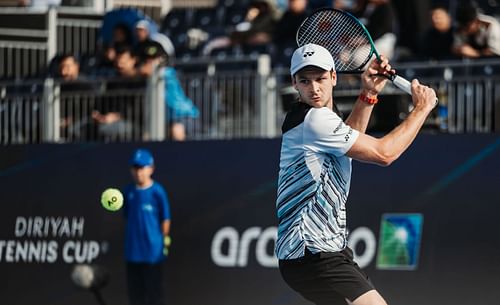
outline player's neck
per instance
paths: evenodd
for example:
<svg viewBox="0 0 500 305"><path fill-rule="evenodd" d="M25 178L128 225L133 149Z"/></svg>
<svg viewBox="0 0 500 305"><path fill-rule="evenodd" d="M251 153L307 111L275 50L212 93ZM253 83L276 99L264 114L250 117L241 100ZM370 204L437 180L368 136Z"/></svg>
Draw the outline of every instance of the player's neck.
<svg viewBox="0 0 500 305"><path fill-rule="evenodd" d="M333 111L333 98L332 98L326 103L325 107L329 107L328 108Z"/></svg>
<svg viewBox="0 0 500 305"><path fill-rule="evenodd" d="M143 189L147 188L153 185L154 180L153 179L149 179L141 182L137 182L136 185L136 187Z"/></svg>

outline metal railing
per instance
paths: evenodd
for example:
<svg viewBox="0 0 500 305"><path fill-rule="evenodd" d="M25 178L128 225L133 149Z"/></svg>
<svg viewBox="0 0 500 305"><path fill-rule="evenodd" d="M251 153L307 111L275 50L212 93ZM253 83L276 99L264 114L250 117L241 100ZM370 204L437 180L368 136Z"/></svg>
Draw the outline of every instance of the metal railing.
<svg viewBox="0 0 500 305"><path fill-rule="evenodd" d="M0 79L20 79L39 76L44 72L52 58L58 53L94 54L97 48L97 36L102 23L102 14L95 13L90 10L80 8L77 10L60 8L56 9L52 7L47 10L31 10L20 8L3 8L0 12Z"/></svg>
<svg viewBox="0 0 500 305"><path fill-rule="evenodd" d="M64 53L83 54L95 54L98 48L98 37L102 22L103 15L92 10L79 8L59 8L57 11L56 21L57 31L56 45L58 54Z"/></svg>
<svg viewBox="0 0 500 305"><path fill-rule="evenodd" d="M194 59L177 65L177 69L181 71L180 78L187 95L194 101L201 113L199 120L187 126L188 135L193 139L218 139L264 137L276 137L276 105L277 101L275 76L271 74L269 55L261 55L257 57L247 57L235 59L218 59L214 58Z"/></svg>
<svg viewBox="0 0 500 305"><path fill-rule="evenodd" d="M408 78L420 77L436 89L440 103L441 130L451 133L475 133L496 132L500 131L500 57L491 59L452 61L411 63L399 65L399 72Z"/></svg>
<svg viewBox="0 0 500 305"><path fill-rule="evenodd" d="M59 143L66 142L99 141L159 141L168 138L170 115L166 108L164 74L160 68L145 84L139 85L121 80L91 80L72 82L61 82L50 78L44 81L4 83L0 83L0 129L2 134L0 144L13 144L51 142ZM206 71L180 73L180 79L186 93L201 112L197 119L181 120L186 127L188 139L223 139L273 137L277 135L276 94L274 77L270 72L270 56L264 55L257 58L243 59L237 63L237 68L248 64L248 70L228 71L217 71L217 65L223 63L214 61L205 65ZM100 114L118 112L121 119L111 124L99 124Z"/></svg>
<svg viewBox="0 0 500 305"><path fill-rule="evenodd" d="M489 59L443 61L439 62L426 62L396 63L392 65L398 69L398 73L408 79L418 78L420 82L430 86L435 89L439 100L439 104L427 120L425 127L434 130L449 133L487 133L500 131L500 58L493 58ZM335 100L341 111L348 114L359 93L360 83L359 76L344 74L340 74L338 83L334 93ZM390 84L382 92L381 100L393 103L391 107L397 110L397 118L392 118L393 126L387 126L391 128L404 119L412 108L411 97ZM283 81L276 87L281 88L290 86L288 69L283 69L274 72L281 77L276 78ZM378 120L388 120L382 117Z"/></svg>
<svg viewBox="0 0 500 305"><path fill-rule="evenodd" d="M113 141L159 141L168 139L169 113L166 108L164 74L160 68L150 79L135 84L117 80L94 80L64 83L49 78L43 81L0 83L0 144L13 144L50 142ZM186 94L200 110L200 118L183 121L187 130L187 139L195 140L208 139L264 138L279 136L280 127L285 113L287 94L293 95L293 90L282 90L290 87L288 69L271 71L268 55L255 58L225 59L195 59L177 65L179 78ZM438 92L440 106L427 122L428 127L451 133L475 133L496 132L500 131L500 60L434 63L426 68L418 63L401 65L400 74L409 78L417 76L422 83L429 84ZM342 111L348 113L359 92L359 76L340 75L334 94L336 103ZM388 85L381 96L382 104L376 107L396 107L401 111L392 118L400 122L411 109L411 97ZM96 109L101 113L118 112L120 120L114 125L96 125Z"/></svg>
<svg viewBox="0 0 500 305"><path fill-rule="evenodd" d="M47 121L43 116L43 112L42 107L44 98L44 93L43 82L31 83L25 82L22 84L8 84L4 83L0 88L0 143L5 144L43 143L43 124Z"/></svg>
<svg viewBox="0 0 500 305"><path fill-rule="evenodd" d="M0 78L15 78L19 79L34 76L46 67L47 62L56 54L56 40L55 35L50 35L50 31L55 32L56 26L56 10L42 11L17 9L13 8L6 8L1 10L0 15Z"/></svg>
<svg viewBox="0 0 500 305"><path fill-rule="evenodd" d="M156 77L145 80L136 80L132 81L121 79L94 80L73 82L60 82L50 78L43 81L37 81L18 83L1 83L0 88L0 143L7 144L88 142L95 141L105 142L163 140L165 136L163 121L165 117L164 102L159 102L163 92L163 78Z"/></svg>

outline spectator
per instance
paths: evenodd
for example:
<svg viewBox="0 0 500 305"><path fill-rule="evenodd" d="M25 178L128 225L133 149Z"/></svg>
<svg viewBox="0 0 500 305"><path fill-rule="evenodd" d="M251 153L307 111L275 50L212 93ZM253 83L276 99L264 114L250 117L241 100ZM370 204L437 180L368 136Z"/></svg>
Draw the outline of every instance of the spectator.
<svg viewBox="0 0 500 305"><path fill-rule="evenodd" d="M132 113L126 109L133 109L134 101L134 96L121 96L119 100L111 96L110 100L105 99L98 102L91 115L92 121L91 125L97 127L98 137L105 141L123 140L131 137L134 127L126 118L125 113ZM133 79L139 76L137 69L136 70L137 59L132 50L131 46L123 44L116 47L116 57L114 65L116 70L116 74L122 78ZM131 84L122 80L108 83L108 88L119 88L123 87L130 88Z"/></svg>
<svg viewBox="0 0 500 305"><path fill-rule="evenodd" d="M138 72L136 68L137 63L137 58L131 46L126 44L122 44L115 47L116 56L115 60L114 65L119 76L127 78L132 78L138 76Z"/></svg>
<svg viewBox="0 0 500 305"><path fill-rule="evenodd" d="M171 139L175 141L184 141L187 136L186 125L192 125L192 120L199 118L199 111L192 101L186 96L180 83L177 77L176 70L172 67L164 67L163 69L165 84L165 99L168 123ZM164 66L168 61L168 56L163 46L156 42L151 41L144 47L144 53L140 55L141 59L141 63L139 67L139 75L148 77L152 75L155 65Z"/></svg>
<svg viewBox="0 0 500 305"><path fill-rule="evenodd" d="M209 41L204 48L202 52L203 55L208 55L215 49L228 47L236 45L251 46L261 46L271 42L273 33L275 29L276 24L280 18L281 14L273 0L253 0L248 7L244 21L236 25L232 32L226 37L219 37Z"/></svg>
<svg viewBox="0 0 500 305"><path fill-rule="evenodd" d="M58 76L62 79L66 81L73 81L78 79L80 72L80 66L79 62L75 56L73 55L62 55L59 60L58 69Z"/></svg>
<svg viewBox="0 0 500 305"><path fill-rule="evenodd" d="M168 246L170 242L169 234L171 221L169 199L163 186L152 178L155 167L152 154L147 149L137 149L130 160L130 165L133 182L124 189L124 215L126 220L125 235L125 254L129 301L129 305L143 305L147 304L156 305L164 304L163 297L162 265L168 254Z"/></svg>
<svg viewBox="0 0 500 305"><path fill-rule="evenodd" d="M116 75L114 64L116 60L116 53L115 46L110 43L104 43L101 50L97 56L95 68L92 72L93 76L107 77L111 77Z"/></svg>
<svg viewBox="0 0 500 305"><path fill-rule="evenodd" d="M421 45L421 54L423 58L438 60L449 59L454 57L452 51L454 30L451 17L445 7L440 5L436 5L430 10L431 20L431 27L425 34L420 45Z"/></svg>
<svg viewBox="0 0 500 305"><path fill-rule="evenodd" d="M69 128L71 136L76 139L90 139L95 135L98 139L106 142L131 139L133 130L140 130L140 127L132 124L127 116L133 115L140 117L132 110L136 101L134 96L120 95L118 99L116 96L106 97L96 100L95 104L90 116L79 121ZM137 60L132 51L132 47L125 45L118 45L116 49L116 58L114 63L116 70L114 76L118 75L123 78L132 79L140 77L136 67ZM108 89L117 87L122 88L124 87L129 88L133 85L138 85L134 83L125 82L121 80L114 82L110 80L106 83ZM145 88L143 83L137 83L141 88Z"/></svg>
<svg viewBox="0 0 500 305"><path fill-rule="evenodd" d="M375 46L379 53L385 55L389 60L393 57L397 38L395 32L396 19L390 0L361 0L362 10L363 13L359 16L364 22L367 29L374 40Z"/></svg>
<svg viewBox="0 0 500 305"><path fill-rule="evenodd" d="M131 32L127 25L123 24L117 24L113 29L112 40L111 44L114 45L133 45L132 33Z"/></svg>
<svg viewBox="0 0 500 305"><path fill-rule="evenodd" d="M474 58L494 56L500 56L500 24L495 18L478 13L477 6L471 3L461 4L457 11L456 17L458 25L458 30L454 36L453 51L456 55L467 58Z"/></svg>
<svg viewBox="0 0 500 305"><path fill-rule="evenodd" d="M328 7L332 7L332 4L337 1L335 0L310 0L308 4L308 9L312 11L322 8Z"/></svg>
<svg viewBox="0 0 500 305"><path fill-rule="evenodd" d="M165 51L169 57L175 57L175 50L173 44L169 38L165 35L160 33L151 33L151 24L149 20L144 19L137 22L135 28L135 32L137 40L136 53L139 54L144 53L143 49L149 45L151 41L155 41L163 45Z"/></svg>
<svg viewBox="0 0 500 305"><path fill-rule="evenodd" d="M345 1L335 1L335 8L349 10L364 24L371 36L375 44L377 51L385 56L389 59L393 57L396 44L396 21L393 8L389 0L359 0L353 5Z"/></svg>
<svg viewBox="0 0 500 305"><path fill-rule="evenodd" d="M280 18L280 13L276 6L275 2L272 0L254 0L249 7L246 14L245 21L237 25L231 36L233 43L247 45L262 45L270 42L272 38L272 34L274 31L276 23Z"/></svg>
<svg viewBox="0 0 500 305"><path fill-rule="evenodd" d="M139 43L144 42L149 39L150 33L150 25L148 21L146 20L141 20L137 22L135 27L137 40Z"/></svg>
<svg viewBox="0 0 500 305"><path fill-rule="evenodd" d="M138 55L139 59L139 63L138 70L139 75L146 77L150 77L153 73L154 67L158 65L159 66L165 66L168 62L169 58L168 54L164 50L164 48L158 43L150 40L146 42Z"/></svg>
<svg viewBox="0 0 500 305"><path fill-rule="evenodd" d="M273 40L277 45L282 46L294 45L296 42L296 32L299 27L307 16L307 10L308 0L288 0L288 8L283 15L276 25L275 30L273 35L274 39Z"/></svg>
<svg viewBox="0 0 500 305"><path fill-rule="evenodd" d="M96 76L108 77L112 77L116 75L117 52L116 48L128 48L133 45L132 34L127 25L119 23L113 27L111 40L107 41L100 41L100 48L99 53L97 56L97 61L96 68L94 72Z"/></svg>
<svg viewBox="0 0 500 305"><path fill-rule="evenodd" d="M81 79L80 74L80 64L76 55L64 54L63 55L57 56L53 59L57 64L57 68L56 77L64 81L60 83L60 92L64 94L73 91L84 91L88 90L90 91L94 89L90 84L83 82L74 82L77 80ZM73 135L75 127L77 128L81 127L81 118L76 117L72 114L61 111L61 116L60 127L63 135ZM78 107L79 105L73 104ZM71 103L69 100L67 103Z"/></svg>

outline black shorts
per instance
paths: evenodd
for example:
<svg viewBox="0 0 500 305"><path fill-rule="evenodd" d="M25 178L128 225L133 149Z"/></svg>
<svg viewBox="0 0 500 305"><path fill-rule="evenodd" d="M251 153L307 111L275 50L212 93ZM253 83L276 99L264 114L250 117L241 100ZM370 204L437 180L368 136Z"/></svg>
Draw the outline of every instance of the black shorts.
<svg viewBox="0 0 500 305"><path fill-rule="evenodd" d="M288 285L307 299L318 305L329 304L327 305L342 304L346 304L345 299L352 301L367 292L375 288L367 276L353 260L353 254L351 249L347 248L340 252L324 253L311 254L307 249L305 256L299 259L287 260L279 260L280 273Z"/></svg>

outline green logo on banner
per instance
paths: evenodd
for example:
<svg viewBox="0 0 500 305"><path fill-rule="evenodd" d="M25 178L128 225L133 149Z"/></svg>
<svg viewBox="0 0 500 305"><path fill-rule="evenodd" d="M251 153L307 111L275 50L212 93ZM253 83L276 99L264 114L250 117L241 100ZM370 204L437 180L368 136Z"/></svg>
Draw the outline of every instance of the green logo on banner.
<svg viewBox="0 0 500 305"><path fill-rule="evenodd" d="M383 214L381 224L378 253L377 258L377 269L390 270L413 270L417 268L418 259L422 232L423 218L423 214Z"/></svg>

